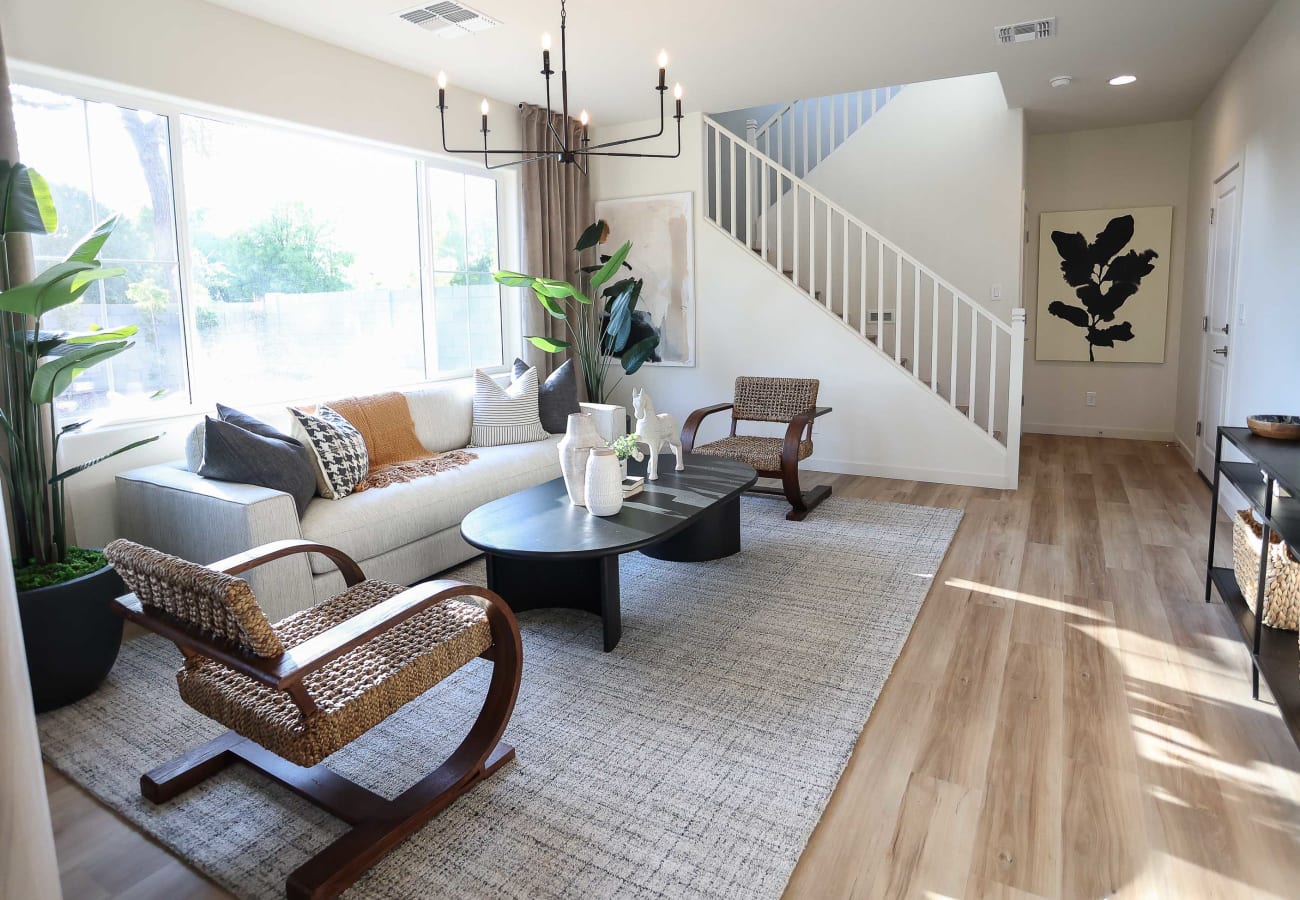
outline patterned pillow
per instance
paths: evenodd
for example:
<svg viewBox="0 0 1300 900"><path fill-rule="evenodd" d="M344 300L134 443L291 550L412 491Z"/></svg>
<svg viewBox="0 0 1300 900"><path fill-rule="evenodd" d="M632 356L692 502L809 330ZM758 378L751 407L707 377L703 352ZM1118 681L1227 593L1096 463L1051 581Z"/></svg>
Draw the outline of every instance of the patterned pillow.
<svg viewBox="0 0 1300 900"><path fill-rule="evenodd" d="M549 436L540 421L538 400L539 386L536 368L531 368L505 388L489 375L480 370L475 370L475 394L473 404L473 423L470 447L486 447L546 440Z"/></svg>
<svg viewBox="0 0 1300 900"><path fill-rule="evenodd" d="M341 499L351 493L367 476L369 469L369 458L366 446L360 432L344 418L328 406L320 405L314 415L294 408L288 409L293 417L293 435L310 449L319 494L328 499Z"/></svg>

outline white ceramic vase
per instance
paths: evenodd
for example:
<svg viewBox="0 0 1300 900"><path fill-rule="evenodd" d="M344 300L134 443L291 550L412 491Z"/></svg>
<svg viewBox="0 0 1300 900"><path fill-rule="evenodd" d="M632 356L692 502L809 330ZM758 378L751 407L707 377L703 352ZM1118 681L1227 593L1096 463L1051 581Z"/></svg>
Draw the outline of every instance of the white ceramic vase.
<svg viewBox="0 0 1300 900"><path fill-rule="evenodd" d="M622 478L618 460L613 450L606 448L591 449L586 469L585 482L585 496L587 509L593 516L612 516L619 512L623 503Z"/></svg>
<svg viewBox="0 0 1300 900"><path fill-rule="evenodd" d="M585 413L574 413L569 415L565 435L557 445L563 477L571 503L580 506L586 505L585 496L585 478L589 455L593 449L604 447L604 443L596 429L592 416Z"/></svg>

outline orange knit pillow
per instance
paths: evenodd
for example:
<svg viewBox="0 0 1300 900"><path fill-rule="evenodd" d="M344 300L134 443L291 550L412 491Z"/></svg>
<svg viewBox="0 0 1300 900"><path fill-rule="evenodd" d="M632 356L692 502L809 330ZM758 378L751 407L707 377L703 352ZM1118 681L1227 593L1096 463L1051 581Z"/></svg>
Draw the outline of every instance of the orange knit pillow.
<svg viewBox="0 0 1300 900"><path fill-rule="evenodd" d="M325 404L337 412L360 432L365 442L370 458L370 471L374 472L381 467L416 459L425 458L433 455L419 442L405 395L397 392L388 392L379 394L359 397L350 397L329 401Z"/></svg>

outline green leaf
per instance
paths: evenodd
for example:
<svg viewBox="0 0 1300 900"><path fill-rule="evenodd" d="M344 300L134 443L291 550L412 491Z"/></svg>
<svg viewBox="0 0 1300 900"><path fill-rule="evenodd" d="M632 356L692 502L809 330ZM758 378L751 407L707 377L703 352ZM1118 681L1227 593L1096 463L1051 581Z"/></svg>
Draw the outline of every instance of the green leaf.
<svg viewBox="0 0 1300 900"><path fill-rule="evenodd" d="M525 274L504 270L494 272L492 276L495 281L502 284L513 287L531 287L535 279L531 276Z"/></svg>
<svg viewBox="0 0 1300 900"><path fill-rule="evenodd" d="M105 243L111 235L119 220L118 216L114 215L103 221L94 229L80 240L78 244L65 260L69 261L95 262Z"/></svg>
<svg viewBox="0 0 1300 900"><path fill-rule="evenodd" d="M128 339L138 333L138 326L128 325L109 330L98 327L79 334L69 334L65 336L67 343L72 344L86 344L101 343L107 341Z"/></svg>
<svg viewBox="0 0 1300 900"><path fill-rule="evenodd" d="M533 288L538 294L557 299L563 299L574 295L576 289L567 282L539 278L534 281Z"/></svg>
<svg viewBox="0 0 1300 900"><path fill-rule="evenodd" d="M658 335L652 335L643 339L625 351L622 355L620 360L625 373L629 375L634 374L651 357L658 346L660 339Z"/></svg>
<svg viewBox="0 0 1300 900"><path fill-rule="evenodd" d="M609 347L611 353L616 355L624 349L629 338L632 322L632 315L635 303L636 285L631 283L621 295L612 302L606 333L610 336Z"/></svg>
<svg viewBox="0 0 1300 900"><path fill-rule="evenodd" d="M525 336L525 339L534 346L547 352L558 352L569 348L569 343L540 336Z"/></svg>
<svg viewBox="0 0 1300 900"><path fill-rule="evenodd" d="M58 221L57 214L49 187L44 178L37 172L20 163L14 164L0 160L0 187L3 191L3 196L0 200L0 234L22 233L49 234L56 230Z"/></svg>
<svg viewBox="0 0 1300 900"><path fill-rule="evenodd" d="M535 295L538 301L552 317L563 320L567 319L566 313L562 306L556 300L549 297L539 291L534 290Z"/></svg>
<svg viewBox="0 0 1300 900"><path fill-rule="evenodd" d="M579 238L574 248L575 251L580 253L597 245L604 242L608 238L609 230L606 222L599 220L586 228Z"/></svg>
<svg viewBox="0 0 1300 900"><path fill-rule="evenodd" d="M63 355L54 358L38 368L32 382L30 397L32 402L39 405L50 403L67 389L74 379L83 371L116 355L134 345L128 341L118 341L108 343L78 347Z"/></svg>
<svg viewBox="0 0 1300 900"><path fill-rule="evenodd" d="M629 240L621 246L591 279L592 288L598 287L608 281L623 263L631 249L632 244Z"/></svg>
<svg viewBox="0 0 1300 900"><path fill-rule="evenodd" d="M31 281L0 294L0 310L17 313L37 318L52 310L71 303L80 298L94 281L121 275L125 270L119 267L102 270L97 262L67 261L53 265Z"/></svg>
<svg viewBox="0 0 1300 900"><path fill-rule="evenodd" d="M162 435L156 435L130 443L123 447L82 463L69 469L64 470L53 475L49 480L51 484L56 484L72 476L88 469L108 459L158 440Z"/></svg>

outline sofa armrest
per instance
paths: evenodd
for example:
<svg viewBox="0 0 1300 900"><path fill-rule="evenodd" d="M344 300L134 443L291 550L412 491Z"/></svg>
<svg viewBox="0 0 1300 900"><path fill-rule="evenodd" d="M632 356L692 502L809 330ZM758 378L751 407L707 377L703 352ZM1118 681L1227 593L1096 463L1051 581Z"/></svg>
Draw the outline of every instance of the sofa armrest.
<svg viewBox="0 0 1300 900"><path fill-rule="evenodd" d="M177 463L130 470L116 476L118 532L125 538L203 565L273 541L303 538L294 500L288 493L258 486L203 478ZM273 621L313 605L312 575L305 555L279 560L246 576L266 615Z"/></svg>

